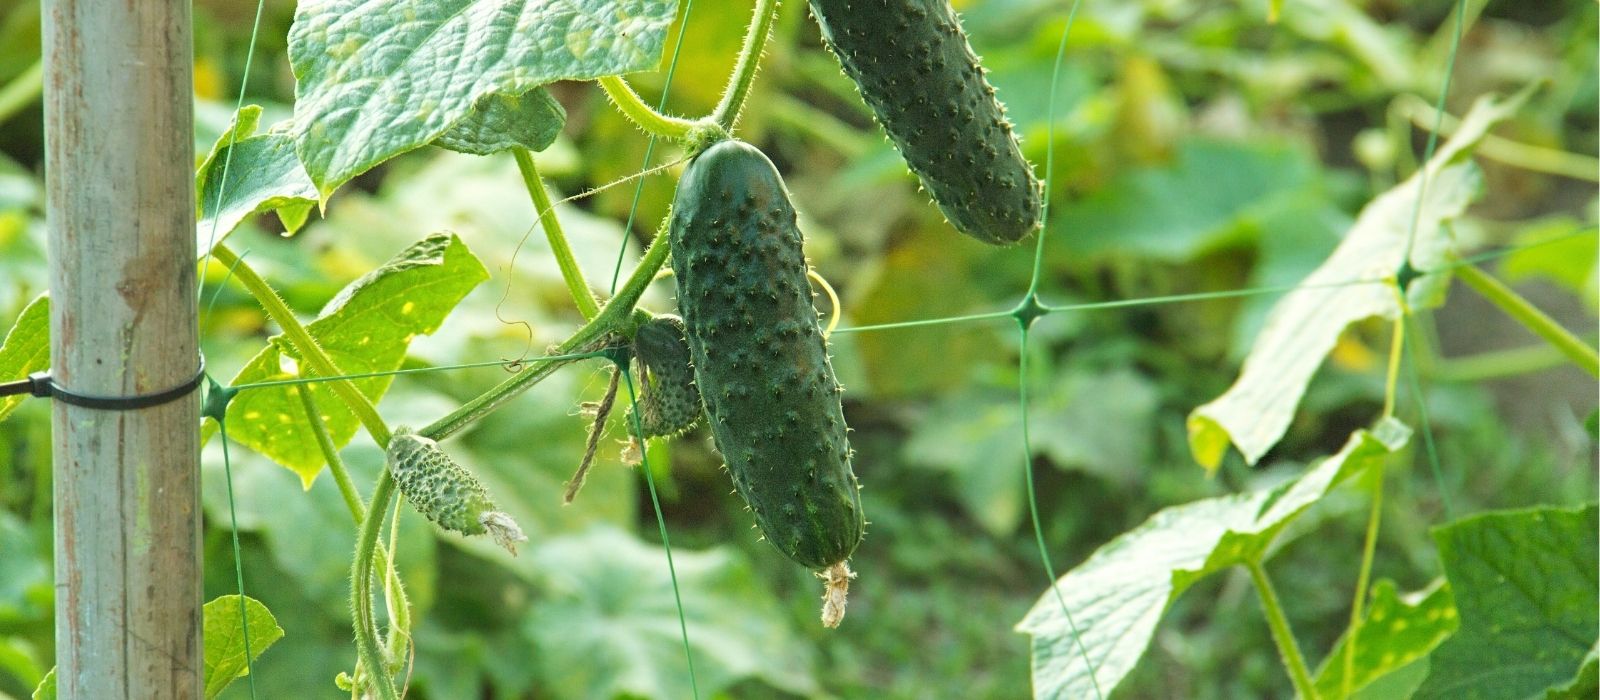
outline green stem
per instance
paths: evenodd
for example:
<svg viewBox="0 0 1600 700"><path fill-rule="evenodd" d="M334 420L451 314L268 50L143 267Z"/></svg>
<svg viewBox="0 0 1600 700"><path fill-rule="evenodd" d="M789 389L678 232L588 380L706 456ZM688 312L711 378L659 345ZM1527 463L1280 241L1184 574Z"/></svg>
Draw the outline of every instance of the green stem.
<svg viewBox="0 0 1600 700"><path fill-rule="evenodd" d="M1549 369L1564 364L1567 359L1559 350L1547 344L1540 344L1521 348L1486 352L1458 358L1441 358L1435 361L1430 375L1437 380L1453 382L1476 382L1513 376Z"/></svg>
<svg viewBox="0 0 1600 700"><path fill-rule="evenodd" d="M598 314L598 306L567 241L548 194L531 155L527 149L519 147L512 149L513 155L564 280L574 301L586 321L592 319Z"/></svg>
<svg viewBox="0 0 1600 700"><path fill-rule="evenodd" d="M634 90L620 76L606 76L598 79L599 84L610 99L624 115L645 131L654 135L673 140L680 141L686 140L698 124L694 121L662 114L644 102Z"/></svg>
<svg viewBox="0 0 1600 700"><path fill-rule="evenodd" d="M600 310L599 314L558 347L552 354L565 355L580 352L608 334L623 329L633 321L633 307L667 258L669 248L664 237L658 235L635 270L616 295ZM496 409L551 374L560 366L573 360L541 362L522 371L419 431L420 435L436 440L442 440Z"/></svg>
<svg viewBox="0 0 1600 700"><path fill-rule="evenodd" d="M372 619L370 571L376 548L376 535L386 504L393 490L393 481L386 468L380 474L371 505L361 520L361 531L352 575L351 598L354 634L359 656L372 677L380 700L398 700L398 695L388 674L377 643L377 631ZM274 289L247 264L224 245L216 245L212 253L224 265L234 268L234 274L275 320L306 363L323 377L340 377L342 373L293 314ZM348 381L341 379L327 382L357 416L380 447L387 447L391 433L371 402Z"/></svg>
<svg viewBox="0 0 1600 700"><path fill-rule="evenodd" d="M290 387L290 390L300 396L309 425L337 486L355 522L359 525L365 517L366 509L349 473L339 454L326 428L325 423L311 393L311 387L307 386Z"/></svg>
<svg viewBox="0 0 1600 700"><path fill-rule="evenodd" d="M1600 181L1600 160L1592 156L1524 143L1487 133L1474 151L1487 158L1528 170L1593 182ZM1461 119L1447 113L1435 112L1434 107L1418 97L1408 95L1398 98L1397 105L1417 127L1427 130L1439 129L1446 136L1452 135L1459 126Z"/></svg>
<svg viewBox="0 0 1600 700"><path fill-rule="evenodd" d="M1363 607L1369 586L1378 533L1380 528L1384 490L1384 477L1385 465L1381 461L1368 476L1373 480L1371 509L1363 548L1363 552L1351 608L1351 614L1343 664L1341 697L1349 697L1352 690L1357 645L1363 621Z"/></svg>
<svg viewBox="0 0 1600 700"><path fill-rule="evenodd" d="M0 123L4 122L39 98L43 90L43 65L41 59L16 76L0 90Z"/></svg>
<svg viewBox="0 0 1600 700"><path fill-rule="evenodd" d="M351 577L352 582L350 599L358 656L381 700L398 700L398 695L384 661L373 616L371 588L373 563L384 513L394 492L394 482L388 470L384 469L380 473L368 511L368 517L364 518L359 531Z"/></svg>
<svg viewBox="0 0 1600 700"><path fill-rule="evenodd" d="M378 560L384 567L384 591L386 607L389 615L389 630L385 646L385 657L392 664L386 669L392 674L398 673L402 666L401 661L411 640L411 620L409 599L399 575L397 559L387 555L383 543L378 543L377 548ZM400 511L404 498L396 498L390 517L390 528L387 552L398 552L398 534Z"/></svg>
<svg viewBox="0 0 1600 700"><path fill-rule="evenodd" d="M778 0L757 0L749 27L737 62L721 100L713 112L712 119L725 130L731 132L748 96L778 8Z"/></svg>
<svg viewBox="0 0 1600 700"><path fill-rule="evenodd" d="M1541 337L1579 367L1593 376L1600 377L1600 355L1591 347L1503 283L1472 265L1463 265L1453 269L1457 276L1465 283L1535 334Z"/></svg>
<svg viewBox="0 0 1600 700"><path fill-rule="evenodd" d="M269 315L280 327L291 343L314 372L324 377L339 377L343 374L294 315L274 289L246 263L223 244L214 247L214 256L225 266L234 267L234 275L264 307ZM339 379L327 383L355 415L380 447L386 448L392 434L371 402L349 380Z"/></svg>
<svg viewBox="0 0 1600 700"><path fill-rule="evenodd" d="M357 527L361 526L368 512L332 439L308 386L292 388L300 397L314 436ZM398 552L392 529L390 542L387 548L381 543L377 544L376 558L385 569L385 599L391 612L391 626L402 634L390 633L387 658L396 658L409 630L409 601L389 552ZM392 522L398 528L398 516Z"/></svg>
<svg viewBox="0 0 1600 700"><path fill-rule="evenodd" d="M1387 370L1383 414L1385 418L1392 417L1395 409L1396 404L1398 379L1403 355L1406 319L1409 313L1404 295L1397 286L1393 288L1396 295L1399 299L1401 312L1397 317L1393 325L1391 349Z"/></svg>
<svg viewBox="0 0 1600 700"><path fill-rule="evenodd" d="M1272 584L1259 560L1248 560L1244 565L1249 572L1257 591L1275 642L1295 688L1300 697L1306 700L1316 700L1318 696L1307 667Z"/></svg>

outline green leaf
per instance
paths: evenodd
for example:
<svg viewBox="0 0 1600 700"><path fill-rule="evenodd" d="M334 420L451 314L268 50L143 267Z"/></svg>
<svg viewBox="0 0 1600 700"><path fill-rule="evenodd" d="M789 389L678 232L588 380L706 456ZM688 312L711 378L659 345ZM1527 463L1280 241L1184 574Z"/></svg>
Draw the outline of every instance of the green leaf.
<svg viewBox="0 0 1600 700"><path fill-rule="evenodd" d="M1545 694L1546 700L1587 700L1600 694L1600 642L1598 642L1585 658L1579 670L1569 682L1552 687Z"/></svg>
<svg viewBox="0 0 1600 700"><path fill-rule="evenodd" d="M32 694L32 700L56 700L57 696L56 669L53 667L41 681Z"/></svg>
<svg viewBox="0 0 1600 700"><path fill-rule="evenodd" d="M304 223L311 208L317 201L317 192L296 155L292 136L282 126L256 136L254 131L261 107L250 105L240 110L233 127L223 134L197 172L197 195L200 214L197 223L198 253L203 256L251 215L277 210L286 231L293 234ZM230 148L229 138L236 139Z"/></svg>
<svg viewBox="0 0 1600 700"><path fill-rule="evenodd" d="M284 632L265 605L247 596L242 597L244 620L241 624L241 595L225 595L214 599L203 606L204 674L204 697L208 699L216 697L235 679L248 675L250 663L255 661L267 648L284 636ZM249 656L247 662L246 653L247 637Z"/></svg>
<svg viewBox="0 0 1600 700"><path fill-rule="evenodd" d="M398 370L413 337L432 333L462 298L488 276L487 270L455 235L440 233L427 237L343 289L306 328L341 370L350 375ZM346 445L358 429L358 420L324 382L243 390L228 408L228 436L298 473L307 489L326 463L306 418L299 391L309 391L336 446ZM298 377L298 353L280 336L275 336L231 381L232 386ZM377 403L392 382L392 375L350 380L365 396Z"/></svg>
<svg viewBox="0 0 1600 700"><path fill-rule="evenodd" d="M0 382L25 379L29 374L47 369L50 361L49 334L49 302L47 296L41 295L26 306L0 345ZM0 421L4 420L27 397L26 395L0 397Z"/></svg>
<svg viewBox="0 0 1600 700"><path fill-rule="evenodd" d="M1448 226L1480 192L1481 176L1467 156L1492 125L1512 115L1531 93L1525 91L1505 100L1479 99L1453 136L1418 174L1367 204L1342 242L1321 266L1304 279L1301 289L1288 294L1274 306L1245 361L1238 379L1222 396L1192 411L1188 423L1191 453L1209 471L1217 468L1230 441L1253 465L1283 436L1312 376L1348 325L1370 317L1397 318L1401 307L1391 280L1400 270L1409 247L1411 267L1424 274L1447 265L1454 245ZM1407 292L1412 308L1438 304L1449 275L1435 273L1418 278ZM1427 186L1419 209L1419 190L1425 174ZM1409 239L1415 222L1415 242Z"/></svg>
<svg viewBox="0 0 1600 700"><path fill-rule="evenodd" d="M1376 679L1421 659L1457 629L1459 623L1450 589L1438 581L1427 590L1405 596L1399 596L1393 581L1383 580L1373 585L1368 612L1359 629L1355 657L1348 690L1361 690ZM1331 698L1345 697L1345 658L1348 640L1347 635L1329 652L1316 676L1316 686L1321 696Z"/></svg>
<svg viewBox="0 0 1600 700"><path fill-rule="evenodd" d="M436 145L458 152L479 155L488 155L518 146L533 151L542 151L553 143L565 123L566 113L559 103L542 87L519 95L492 94L479 101L468 116L460 121L435 141Z"/></svg>
<svg viewBox="0 0 1600 700"><path fill-rule="evenodd" d="M597 528L583 535L552 538L530 553L542 573L546 597L525 621L526 634L535 641L548 692L553 697L609 699L616 697L684 698L692 695L665 551L610 528ZM700 552L677 548L673 553L700 695L713 698L739 680L754 678L799 696L814 696L820 692L811 676L812 652L782 622L782 613L760 579L732 548L717 548Z"/></svg>
<svg viewBox="0 0 1600 700"><path fill-rule="evenodd" d="M259 104L243 105L234 115L232 119L218 136L212 147L197 167L197 194L202 191L205 175L211 172L211 166L217 162L220 152L233 142L247 138L255 134L264 110Z"/></svg>
<svg viewBox="0 0 1600 700"><path fill-rule="evenodd" d="M1071 368L1061 372L1043 392L1035 392L1030 407L1032 447L1059 468L1085 471L1110 481L1128 484L1138 479L1149 460L1151 431L1159 398L1155 387L1138 373L1125 369L1095 372ZM970 515L994 535L1010 534L1020 521L1025 505L1020 446L1022 419L1015 392L1003 393L975 391L955 394L935 405L926 417L917 421L903 451L908 463L949 473L957 482L956 494ZM1107 396L1118 397L1113 403L1097 400Z"/></svg>
<svg viewBox="0 0 1600 700"><path fill-rule="evenodd" d="M288 39L290 60L297 82L295 112L299 154L323 198L352 177L389 158L434 141L469 116L475 105L492 94L522 95L539 86L562 79L585 79L651 69L659 60L667 27L675 16L676 3L669 0L451 0L372 3L359 0L319 0L299 3Z"/></svg>
<svg viewBox="0 0 1600 700"><path fill-rule="evenodd" d="M1433 534L1460 613L1460 630L1431 654L1429 675L1414 698L1426 699L1528 698L1544 696L1548 688L1571 685L1600 638L1600 611L1594 602L1600 594L1600 511L1592 504L1578 509L1546 508L1496 512L1470 517L1436 529Z"/></svg>
<svg viewBox="0 0 1600 700"><path fill-rule="evenodd" d="M1032 676L1036 698L1081 698L1095 696L1096 680L1101 691L1109 693L1128 675L1148 645L1163 612L1184 590L1200 578L1239 563L1260 560L1273 540L1292 520L1336 486L1384 460L1408 440L1410 429L1388 418L1369 430L1358 430L1337 455L1321 460L1297 480L1268 491L1258 491L1202 500L1162 510L1143 524L1102 546L1089 559L1059 579L1052 590L1044 592L1016 629L1032 636ZM1063 600L1071 615L1071 624L1063 613Z"/></svg>
<svg viewBox="0 0 1600 700"><path fill-rule="evenodd" d="M1271 207L1277 198L1306 190L1315 183L1314 161L1302 150L1285 146L1195 140L1182 143L1172 164L1133 170L1115 180L1103 190L1063 207L1050 225L1063 233L1061 254L1076 257L1124 252L1167 261L1184 261L1241 235L1240 220L1265 207Z"/></svg>
<svg viewBox="0 0 1600 700"><path fill-rule="evenodd" d="M1508 283L1541 278L1548 280L1580 296L1591 309L1600 306L1600 233L1592 223L1586 225L1565 217L1559 217L1537 223L1517 235L1512 242L1513 252L1500 261L1500 270Z"/></svg>

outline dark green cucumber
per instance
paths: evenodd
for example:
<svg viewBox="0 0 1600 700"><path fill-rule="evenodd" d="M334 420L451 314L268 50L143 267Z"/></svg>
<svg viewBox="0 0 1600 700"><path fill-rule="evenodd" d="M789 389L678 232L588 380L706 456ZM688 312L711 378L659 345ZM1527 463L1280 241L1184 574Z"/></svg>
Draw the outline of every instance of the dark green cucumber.
<svg viewBox="0 0 1600 700"><path fill-rule="evenodd" d="M768 158L750 144L729 140L712 145L690 162L679 184L673 205L670 232L671 255L696 378L715 444L723 456L736 487L751 508L764 537L795 562L818 570L847 560L863 536L864 522L841 405L841 393L814 309L796 216L781 178Z"/></svg>
<svg viewBox="0 0 1600 700"><path fill-rule="evenodd" d="M665 315L652 318L637 329L633 341L633 351L642 369L642 388L636 405L644 438L677 436L693 428L703 414L700 395L695 383L684 321L678 316ZM630 407L627 425L631 428L633 411Z"/></svg>
<svg viewBox="0 0 1600 700"><path fill-rule="evenodd" d="M960 231L986 243L1001 245L1020 242L1038 226L1041 214L1040 187L1013 134L1011 128L948 0L809 0L825 40L910 167L952 224Z"/></svg>

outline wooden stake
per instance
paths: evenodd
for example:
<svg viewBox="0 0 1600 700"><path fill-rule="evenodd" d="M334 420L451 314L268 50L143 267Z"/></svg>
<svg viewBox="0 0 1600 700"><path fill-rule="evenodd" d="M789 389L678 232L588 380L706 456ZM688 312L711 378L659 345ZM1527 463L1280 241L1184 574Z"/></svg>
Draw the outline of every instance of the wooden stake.
<svg viewBox="0 0 1600 700"><path fill-rule="evenodd" d="M79 394L123 396L155 393L185 383L197 370L195 202L193 179L192 50L190 4L180 0L125 2L46 0L44 7L46 158L51 278L51 371L57 385ZM158 407L128 411L87 409L56 401L53 413L57 678L60 699L188 699L201 697L201 652L198 481L198 393Z"/></svg>

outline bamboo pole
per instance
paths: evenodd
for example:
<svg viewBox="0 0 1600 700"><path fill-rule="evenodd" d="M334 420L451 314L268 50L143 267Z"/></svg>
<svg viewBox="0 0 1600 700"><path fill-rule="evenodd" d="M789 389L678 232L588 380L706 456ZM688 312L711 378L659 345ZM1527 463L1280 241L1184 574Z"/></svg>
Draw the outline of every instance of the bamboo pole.
<svg viewBox="0 0 1600 700"><path fill-rule="evenodd" d="M125 2L45 0L44 11L46 159L51 278L51 372L56 384L75 393L114 396L153 394L185 383L197 369L191 31L189 3L179 0ZM96 410L56 401L53 414L57 679L60 699L191 699L201 697L201 653L198 482L198 396L192 394L163 406L134 410Z"/></svg>

